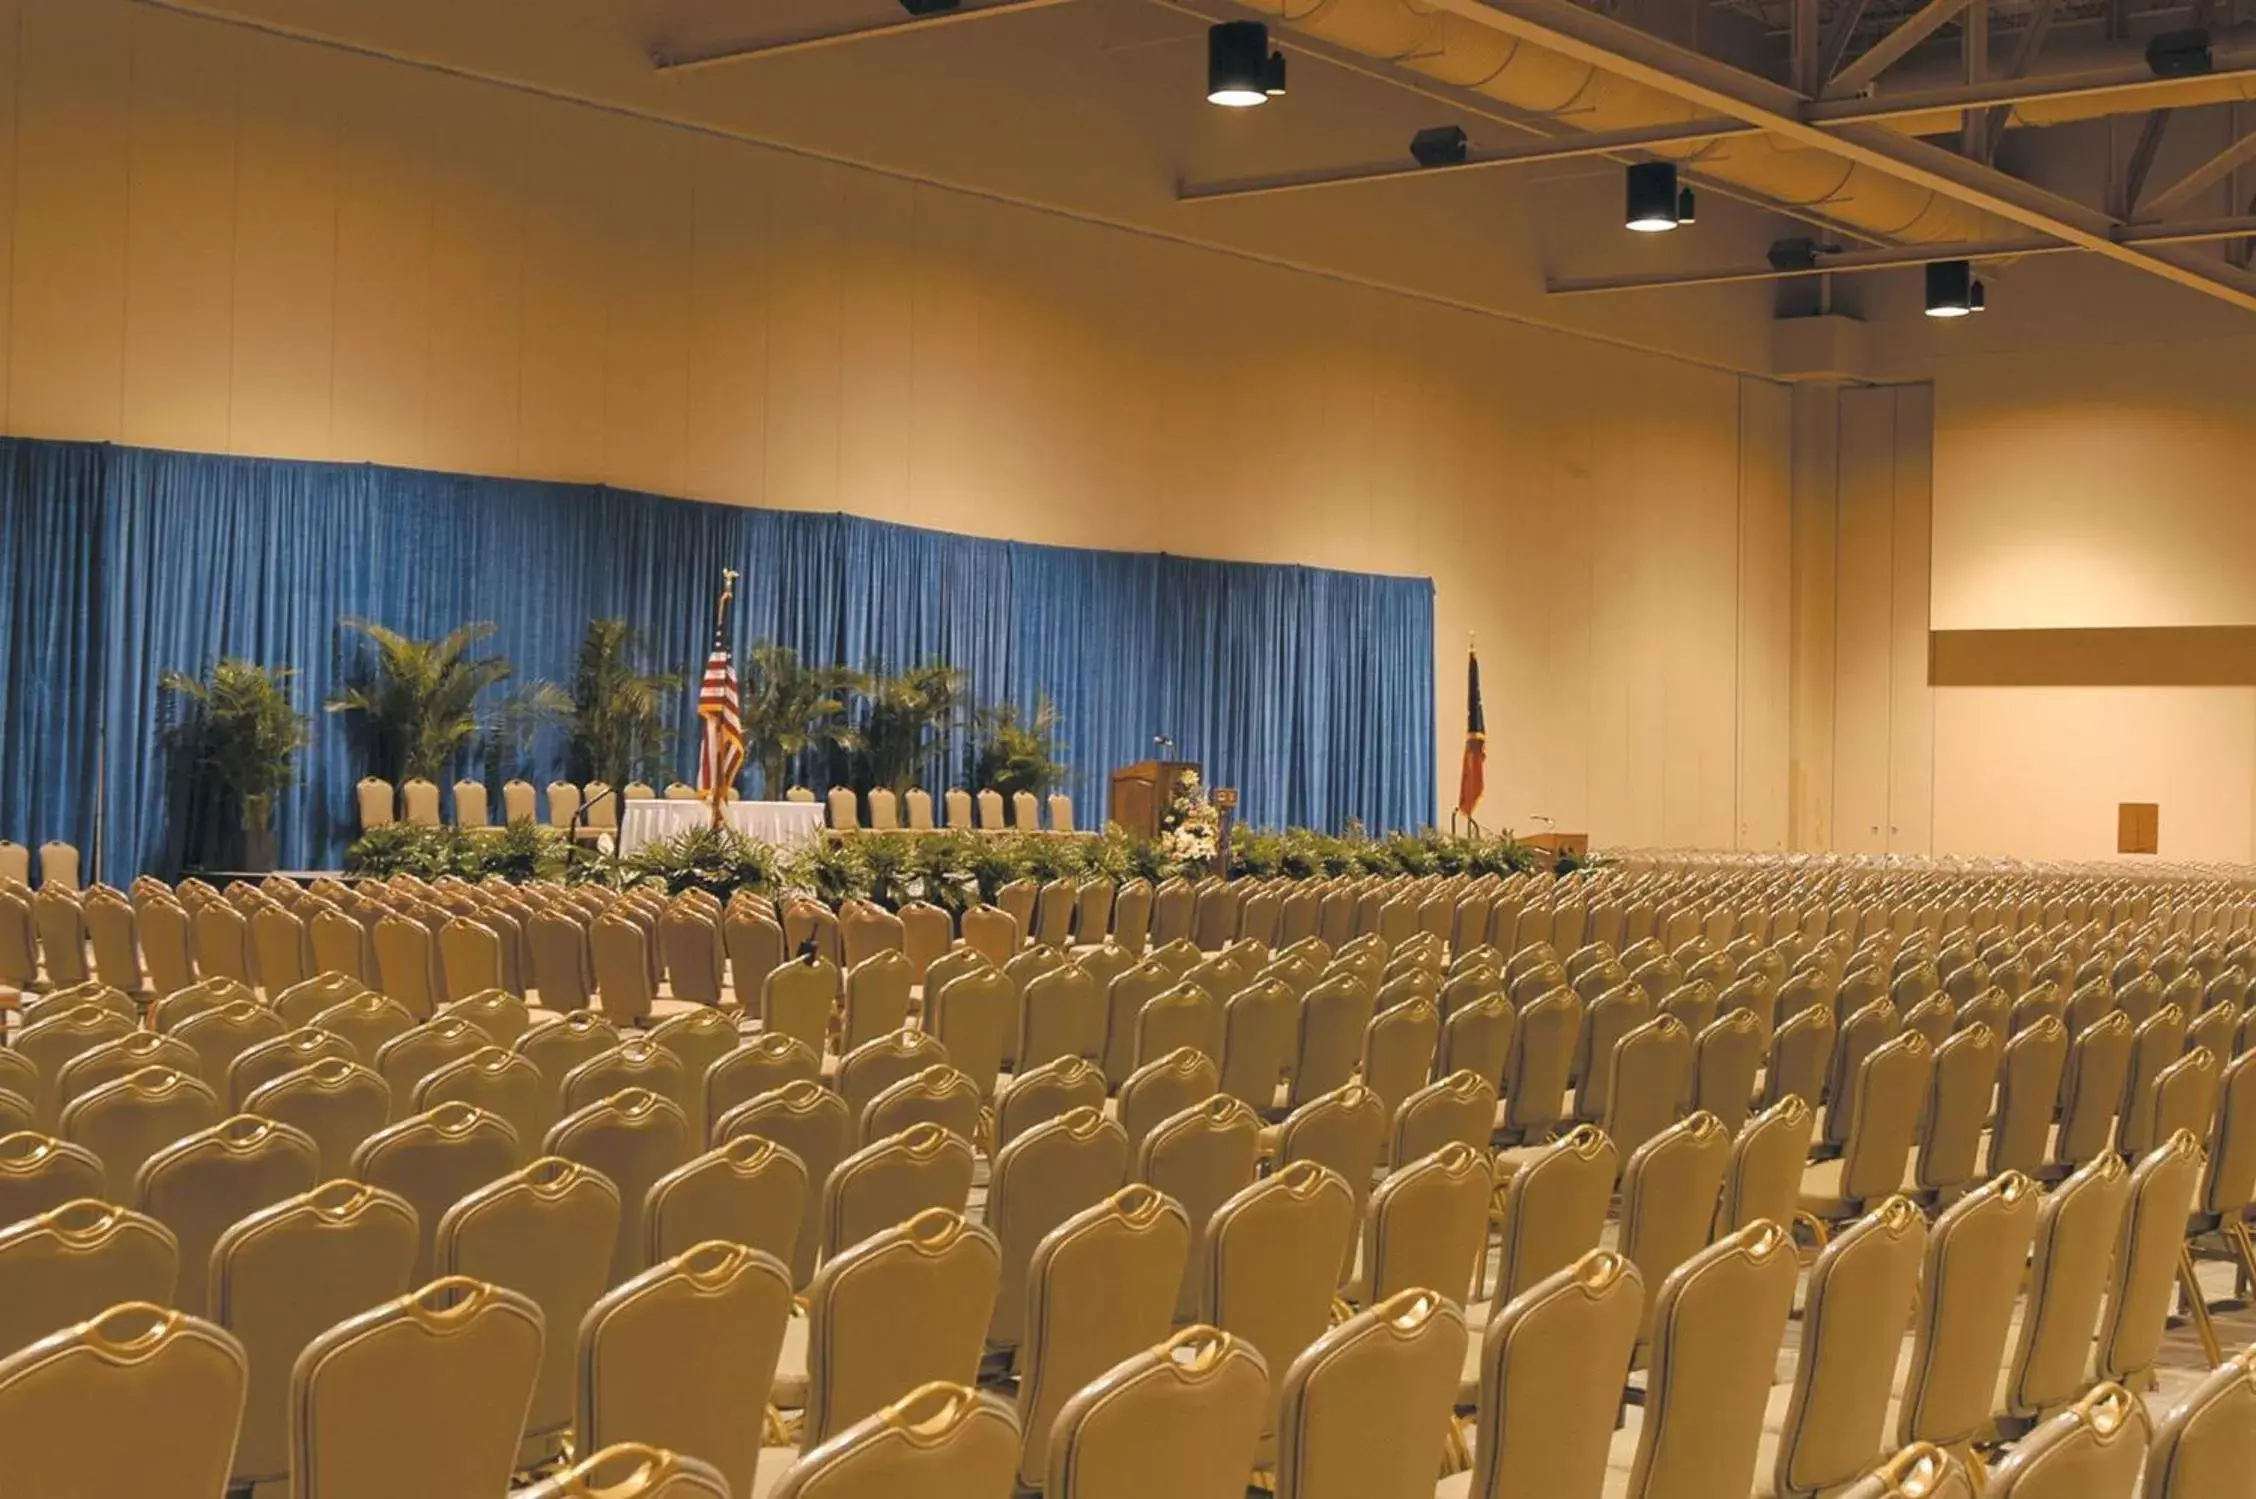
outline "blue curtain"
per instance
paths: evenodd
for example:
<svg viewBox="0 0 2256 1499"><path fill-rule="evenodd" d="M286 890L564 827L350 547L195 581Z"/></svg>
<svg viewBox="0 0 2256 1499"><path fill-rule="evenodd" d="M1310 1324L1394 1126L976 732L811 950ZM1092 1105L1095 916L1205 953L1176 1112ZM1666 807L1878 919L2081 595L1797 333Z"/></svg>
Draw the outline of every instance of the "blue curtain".
<svg viewBox="0 0 2256 1499"><path fill-rule="evenodd" d="M321 710L351 673L359 642L338 621L359 616L420 637L487 620L518 677L568 684L586 621L616 614L643 632L653 660L694 675L709 645L714 587L724 565L741 570L733 647L772 638L812 661L901 668L941 660L968 672L975 701L1056 702L1076 804L1095 822L1114 766L1150 756L1155 734L1241 793L1241 818L1254 825L1337 828L1353 817L1375 831L1423 826L1434 807L1433 604L1430 580L990 541L858 518L701 504L601 487L13 439L0 455L0 836L77 841L105 880L179 868L188 852L184 789L167 767L158 679L168 669L199 676L221 654L290 667L314 737L298 784L276 810L284 864L333 868L353 834L352 783L361 772L341 718ZM504 771L543 781L562 772L563 745L553 733ZM960 736L926 769L928 785L961 780ZM683 692L681 770L694 766L694 712Z"/></svg>

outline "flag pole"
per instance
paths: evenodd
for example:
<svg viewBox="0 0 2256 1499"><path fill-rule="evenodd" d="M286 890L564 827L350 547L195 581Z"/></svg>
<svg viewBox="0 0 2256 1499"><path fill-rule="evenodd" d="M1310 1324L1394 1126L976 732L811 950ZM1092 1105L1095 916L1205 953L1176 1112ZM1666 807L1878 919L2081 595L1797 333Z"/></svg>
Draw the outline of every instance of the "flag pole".
<svg viewBox="0 0 2256 1499"><path fill-rule="evenodd" d="M713 650L717 653L722 649L725 642L728 612L733 599L734 586L739 574L736 569L724 567L722 571L723 582L716 608L716 622ZM718 773L717 763L711 785L708 790L711 827L717 830L723 826L727 786Z"/></svg>

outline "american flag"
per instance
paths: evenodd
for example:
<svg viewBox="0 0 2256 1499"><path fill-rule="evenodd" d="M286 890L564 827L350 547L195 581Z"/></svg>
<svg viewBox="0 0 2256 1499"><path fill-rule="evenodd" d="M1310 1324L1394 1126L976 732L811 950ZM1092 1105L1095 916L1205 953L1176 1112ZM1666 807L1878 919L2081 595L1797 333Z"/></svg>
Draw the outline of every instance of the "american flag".
<svg viewBox="0 0 2256 1499"><path fill-rule="evenodd" d="M718 634L700 685L697 711L703 722L698 788L707 798L733 784L744 766L745 746L738 680L726 645Z"/></svg>

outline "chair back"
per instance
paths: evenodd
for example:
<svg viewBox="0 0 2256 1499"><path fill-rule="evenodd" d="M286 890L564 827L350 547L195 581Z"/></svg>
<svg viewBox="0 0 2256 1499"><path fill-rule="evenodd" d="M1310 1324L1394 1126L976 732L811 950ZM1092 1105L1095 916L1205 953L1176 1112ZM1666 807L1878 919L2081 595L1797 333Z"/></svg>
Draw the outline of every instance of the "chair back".
<svg viewBox="0 0 2256 1499"><path fill-rule="evenodd" d="M1009 979L992 966L951 979L927 998L926 1029L946 1047L951 1064L978 1083L983 1097L991 1093L1003 1065L1003 1056L1015 1027L1017 997Z"/></svg>
<svg viewBox="0 0 2256 1499"><path fill-rule="evenodd" d="M1145 1135L1137 1150L1136 1178L1162 1192L1182 1206L1191 1226L1192 1240L1177 1304L1177 1320L1186 1320L1199 1311L1205 1278L1205 1241L1212 1216L1230 1198L1253 1182L1258 1150L1259 1116L1239 1101L1218 1093L1159 1122Z"/></svg>
<svg viewBox="0 0 2256 1499"><path fill-rule="evenodd" d="M1014 1071L1028 1071L1060 1058L1100 1057L1105 1039L1106 996L1093 975L1073 963L1059 963L1027 981L1022 990L1013 1060Z"/></svg>
<svg viewBox="0 0 2256 1499"><path fill-rule="evenodd" d="M1694 1038L1693 1077L1691 1093L1691 1108L1713 1114L1729 1134L1735 1135L1746 1122L1751 1111L1756 1078L1762 1064L1765 1040L1763 1023L1753 1010L1741 1009L1728 1012L1699 1031Z"/></svg>
<svg viewBox="0 0 2256 1499"><path fill-rule="evenodd" d="M1645 1291L1635 1266L1614 1251L1593 1248L1496 1308L1484 1331L1471 1493L1492 1499L1505 1495L1540 1494L1585 1499L1602 1491L1609 1447L1643 1313Z"/></svg>
<svg viewBox="0 0 2256 1499"><path fill-rule="evenodd" d="M1921 1191L1938 1195L1957 1192L1977 1180L1980 1137L1987 1125L1998 1082L2000 1057L1999 1033L1978 1020L1946 1038L1934 1053L1930 1087L1917 1131L1918 1149L1912 1180Z"/></svg>
<svg viewBox="0 0 2256 1499"><path fill-rule="evenodd" d="M27 1494L134 1495L144 1499L200 1499L227 1489L237 1427L244 1411L247 1377L244 1350L230 1335L200 1319L138 1299L103 1309L89 1319L0 1361L0 1431L11 1488Z"/></svg>
<svg viewBox="0 0 2256 1499"><path fill-rule="evenodd" d="M1626 1034L1616 1045L1608 1064L1607 1112L1600 1125L1618 1149L1630 1155L1673 1122L1692 1092L1693 1034L1675 1015L1663 1013ZM1647 1272L1647 1279L1657 1287L1657 1279Z"/></svg>
<svg viewBox="0 0 2256 1499"><path fill-rule="evenodd" d="M1798 1207L1800 1185L1816 1123L1815 1112L1798 1094L1790 1094L1747 1122L1734 1138L1718 1222L1718 1232L1735 1231L1758 1219L1789 1223Z"/></svg>
<svg viewBox="0 0 2256 1499"><path fill-rule="evenodd" d="M2098 1323L2128 1197L2129 1171L2111 1151L2082 1167L2044 1197L2038 1215L2024 1308L2001 1400L2005 1413L2024 1420L2040 1417L2067 1405L2085 1385L2093 1331Z"/></svg>
<svg viewBox="0 0 2256 1499"><path fill-rule="evenodd" d="M999 1280L1000 1254L992 1235L951 1211L931 1208L862 1240L826 1262L809 1292L808 1389L801 1448L805 1452L933 1379L970 1384L975 1378Z"/></svg>
<svg viewBox="0 0 2256 1499"><path fill-rule="evenodd" d="M2246 1485L2248 1473L2256 1472L2256 1348L2230 1356L2173 1406L2162 1421L2152 1444L2143 1499L2197 1499L2231 1492L2234 1484Z"/></svg>
<svg viewBox="0 0 2256 1499"><path fill-rule="evenodd" d="M1465 1071L1451 1074L1412 1092L1395 1111L1387 1156L1389 1163L1403 1163L1426 1156L1452 1142L1461 1142L1477 1149L1485 1149L1493 1128L1498 1100L1492 1085L1478 1073Z"/></svg>
<svg viewBox="0 0 2256 1499"><path fill-rule="evenodd" d="M811 1080L798 1080L761 1094L725 1114L716 1122L713 1138L716 1145L745 1136L773 1141L796 1156L807 1171L808 1207L802 1216L796 1247L790 1261L797 1286L810 1282L822 1240L824 1194L830 1177L852 1148L852 1122L839 1095Z"/></svg>
<svg viewBox="0 0 2256 1499"><path fill-rule="evenodd" d="M222 1113L216 1092L194 1075L164 1067L147 1067L99 1086L76 1099L60 1114L59 1136L87 1149L104 1164L104 1198L114 1202L132 1202L135 1180L143 1164L162 1147L217 1122Z"/></svg>
<svg viewBox="0 0 2256 1499"><path fill-rule="evenodd" d="M1045 1499L1131 1499L1160 1493L1176 1499L1242 1499L1274 1405L1270 1374L1260 1354L1241 1339L1208 1325L1193 1325L1113 1368L1064 1403L1050 1437Z"/></svg>
<svg viewBox="0 0 2256 1499"><path fill-rule="evenodd" d="M1357 1227L1353 1196L1339 1176L1310 1161L1288 1165L1237 1193L1214 1211L1202 1250L1203 1283L1200 1303L1218 1325L1261 1350L1281 1393L1282 1373L1322 1334Z"/></svg>
<svg viewBox="0 0 2256 1499"><path fill-rule="evenodd" d="M2134 1029L2128 1017L2120 1010L2104 1015L2076 1035L2070 1048L2063 1080L2059 1122L2055 1138L2053 1164L2073 1169L2110 1147L2130 1071Z"/></svg>
<svg viewBox="0 0 2256 1499"><path fill-rule="evenodd" d="M2127 1200L2093 1362L2101 1378L2130 1382L2144 1379L2153 1366L2167 1322L2188 1220L2203 1167L2201 1144L2190 1131L2181 1131L2136 1163L2131 1172Z"/></svg>
<svg viewBox="0 0 2256 1499"><path fill-rule="evenodd" d="M861 1119L870 1101L894 1085L947 1060L946 1048L925 1031L905 1028L864 1042L841 1058L834 1085L855 1124L857 1144ZM794 1065L788 1073L755 1056L729 1064L728 1095L745 1097L802 1076L810 1082L819 1079L819 1066L812 1051L792 1038L779 1038ZM757 1036L731 1057L755 1051L765 1037Z"/></svg>
<svg viewBox="0 0 2256 1499"><path fill-rule="evenodd" d="M1760 1221L1717 1241L1683 1264L1660 1290L1654 1314L1647 1417L1639 1435L1627 1489L1630 1494L1740 1495L1751 1491L1776 1353L1792 1306L1799 1270L1792 1238L1781 1225Z"/></svg>
<svg viewBox="0 0 2256 1499"><path fill-rule="evenodd" d="M867 1142L896 1134L928 1121L950 1131L969 1143L982 1138L983 1095L971 1078L945 1063L937 1063L884 1089L866 1106L858 1123L857 1138Z"/></svg>
<svg viewBox="0 0 2256 1499"><path fill-rule="evenodd" d="M976 1155L969 1139L928 1120L871 1142L840 1161L826 1181L821 1201L823 1254L829 1259L872 1236L935 1208L960 1214L968 1203Z"/></svg>
<svg viewBox="0 0 2256 1499"><path fill-rule="evenodd" d="M637 922L615 913L598 917L587 929L597 1001L604 1015L616 1025L637 1025L654 1009L655 997L648 933Z"/></svg>
<svg viewBox="0 0 2256 1499"><path fill-rule="evenodd" d="M1371 1190L1371 1182L1387 1150L1389 1118L1380 1097L1360 1081L1351 1081L1292 1110L1279 1131L1275 1154L1280 1165L1306 1160L1325 1166L1347 1183L1355 1199L1359 1224Z"/></svg>
<svg viewBox="0 0 2256 1499"><path fill-rule="evenodd" d="M1212 1058L1196 1048L1185 1047L1134 1070L1119 1087L1116 1112L1133 1148L1140 1150L1144 1140L1160 1122L1217 1094L1219 1073Z"/></svg>
<svg viewBox="0 0 2256 1499"><path fill-rule="evenodd" d="M617 1285L644 1268L643 1204L653 1184L691 1159L691 1138L687 1119L677 1103L644 1087L628 1087L565 1115L547 1134L540 1151L574 1161L606 1176L619 1191L621 1211L613 1243L610 1284Z"/></svg>
<svg viewBox="0 0 2256 1499"><path fill-rule="evenodd" d="M994 1137L998 1150L1037 1125L1082 1107L1103 1110L1107 1092L1103 1075L1094 1064L1078 1056L1063 1056L1030 1070L1022 1070L1000 1096L996 1107Z"/></svg>
<svg viewBox="0 0 2256 1499"><path fill-rule="evenodd" d="M489 1044L433 1068L414 1083L406 1113L424 1113L450 1101L472 1104L504 1120L516 1135L521 1148L531 1150L553 1120L546 1082L535 1063L517 1053Z"/></svg>
<svg viewBox="0 0 2256 1499"><path fill-rule="evenodd" d="M1619 1171L1619 1156L1611 1142L1597 1127L1578 1126L1518 1169L1505 1182L1499 1222L1499 1280L1493 1298L1499 1305L1576 1260L1599 1243Z"/></svg>
<svg viewBox="0 0 2256 1499"><path fill-rule="evenodd" d="M157 1066L192 1074L198 1073L202 1060L192 1047L170 1035L144 1030L136 1030L93 1046L64 1061L55 1076L55 1104L57 1112L96 1087L146 1067ZM39 1096L38 1080L29 1062L14 1052L7 1052L7 1063L0 1063L0 1086L27 1102ZM11 1074L11 1064L22 1062L21 1074ZM17 1127L33 1128L32 1120Z"/></svg>
<svg viewBox="0 0 2256 1499"><path fill-rule="evenodd" d="M840 1048L842 1054L877 1038L899 1032L908 1022L914 973L910 961L898 944L875 951L857 961L846 975L846 990ZM851 919L845 924L851 957L852 935L862 926Z"/></svg>
<svg viewBox="0 0 2256 1499"><path fill-rule="evenodd" d="M168 1227L177 1242L180 1263L177 1284L165 1303L194 1316L206 1316L214 1246L231 1225L259 1210L311 1190L318 1180L319 1151L311 1138L288 1125L246 1114L238 1114L158 1149L140 1170L135 1186L135 1206Z"/></svg>
<svg viewBox="0 0 2256 1499"><path fill-rule="evenodd" d="M2151 1425L2143 1400L2115 1382L2100 1382L2074 1403L2027 1435L1992 1472L1983 1499L2131 1499L2141 1470L2148 1460L2148 1435Z"/></svg>
<svg viewBox="0 0 2256 1499"><path fill-rule="evenodd" d="M363 1142L387 1125L391 1114L390 1089L373 1070L333 1056L284 1074L253 1089L244 1099L240 1111L294 1127L316 1144L318 1179L324 1180L351 1175L353 1157Z"/></svg>
<svg viewBox="0 0 2256 1499"><path fill-rule="evenodd" d="M1623 1170L1621 1249L1639 1268L1652 1303L1671 1273L1708 1244L1729 1161L1731 1138L1711 1114L1695 1113L1653 1136L1631 1155Z"/></svg>
<svg viewBox="0 0 2256 1499"><path fill-rule="evenodd" d="M2012 1316L2035 1231L2041 1193L2027 1177L2007 1172L1961 1199L1935 1221L1927 1249L1922 1296L1896 1436L1899 1445L1926 1440L1947 1447L1970 1440L1989 1418Z"/></svg>
<svg viewBox="0 0 2256 1499"><path fill-rule="evenodd" d="M1283 1380L1278 1428L1275 1494L1281 1499L1428 1499L1433 1489L1434 1454L1454 1420L1452 1406L1468 1343L1463 1314L1453 1301L1430 1289L1410 1289L1374 1304L1321 1335L1295 1359Z"/></svg>
<svg viewBox="0 0 2256 1499"><path fill-rule="evenodd" d="M631 1034L616 1045L572 1067L565 1075L559 1101L563 1113L568 1115L631 1087L652 1092L674 1104L686 1122L695 1103L692 1086L680 1060L648 1033Z"/></svg>
<svg viewBox="0 0 2256 1499"><path fill-rule="evenodd" d="M1017 1357L1021 1443L1016 1466L1021 1486L1037 1485L1046 1469L1050 1432L1058 1412L1073 1394L1128 1357L1167 1336L1189 1251L1192 1231L1180 1205L1149 1186L1137 1182L1072 1215L1039 1240L1026 1269L1026 1321Z"/></svg>
<svg viewBox="0 0 2256 1499"><path fill-rule="evenodd" d="M772 1257L740 1244L709 1240L655 1265L603 1296L577 1326L579 1385L575 1430L575 1450L592 1451L626 1440L696 1455L721 1472L732 1494L750 1493L759 1456L761 1424L745 1415L765 1408L792 1311L792 1291L788 1269Z"/></svg>
<svg viewBox="0 0 2256 1499"><path fill-rule="evenodd" d="M417 1211L419 1235L413 1278L419 1281L430 1275L435 1234L445 1210L470 1192L511 1172L519 1162L520 1142L505 1121L470 1104L444 1103L427 1112L410 1116L367 1137L352 1155L352 1177L396 1194Z"/></svg>
<svg viewBox="0 0 2256 1499"><path fill-rule="evenodd" d="M13 1354L59 1330L100 1316L106 1308L124 1302L166 1303L177 1284L180 1258L177 1240L169 1229L151 1216L89 1198L81 1198L0 1228L0 1281L8 1290L0 1300L0 1344Z"/></svg>
<svg viewBox="0 0 2256 1499"><path fill-rule="evenodd" d="M0 1225L16 1223L80 1198L100 1199L105 1188L100 1160L84 1148L24 1128L0 1135Z"/></svg>
<svg viewBox="0 0 2256 1499"><path fill-rule="evenodd" d="M322 1012L356 995L367 992L367 987L351 972L326 968L273 994L268 1004L292 1029L312 1025ZM348 916L325 912L316 915L336 915L352 927L356 946L361 927Z"/></svg>
<svg viewBox="0 0 2256 1499"><path fill-rule="evenodd" d="M1933 1070L1933 1052L1925 1037L1916 1031L1905 1031L1871 1049L1858 1067L1857 1080L1845 1101L1849 1122L1844 1141L1839 1192L1854 1208L1894 1192L1904 1180L1905 1164L1916 1143ZM1844 1111L1837 1107L1827 1115Z"/></svg>
<svg viewBox="0 0 2256 1499"><path fill-rule="evenodd" d="M1917 1295L1926 1239L1925 1222L1909 1200L1896 1195L1847 1228L1824 1248L1810 1274L1800 1354L1779 1440L1773 1483L1778 1499L1810 1499L1861 1476L1882 1449L1893 1373Z"/></svg>
<svg viewBox="0 0 2256 1499"><path fill-rule="evenodd" d="M337 1002L319 1013L312 1022L315 1027L337 1036L352 1048L357 1057L372 1065L381 1047L388 1041L413 1029L418 1022L407 1008L383 993L365 991Z"/></svg>
<svg viewBox="0 0 2256 1499"><path fill-rule="evenodd" d="M1516 1044L1508 1070L1506 1130L1522 1136L1548 1130L1565 1116L1565 1096L1581 1023L1582 1001L1572 990L1560 985L1521 1006Z"/></svg>
<svg viewBox="0 0 2256 1499"><path fill-rule="evenodd" d="M1429 1154L1396 1167L1371 1193L1368 1212L1363 1218L1363 1261L1368 1284L1367 1298L1373 1305L1418 1288L1435 1290L1460 1306L1469 1304L1485 1252L1493 1179L1486 1153L1462 1141L1451 1141Z"/></svg>
<svg viewBox="0 0 2256 1499"><path fill-rule="evenodd" d="M1081 1212L1104 1201L1123 1187L1132 1155L1124 1132L1097 1107L1082 1107L1035 1125L1002 1148L994 1157L984 1218L997 1240L1001 1258L999 1289L987 1338L990 1348L1016 1347L1023 1335L1029 1269L1038 1246L1048 1234Z"/></svg>
<svg viewBox="0 0 2256 1499"><path fill-rule="evenodd" d="M135 1029L133 1021L98 1003L72 1003L50 999L39 1004L10 1039L10 1050L34 1068L36 1092L30 1097L38 1122L44 1125L56 1121L61 1109L57 1088L62 1068L72 1060L100 1045L129 1036Z"/></svg>
<svg viewBox="0 0 2256 1499"><path fill-rule="evenodd" d="M673 1258L708 1240L723 1240L761 1251L787 1266L795 1252L801 1225L810 1210L806 1166L786 1148L754 1136L738 1136L696 1157L653 1183L646 1196L643 1217L647 1261L654 1264Z"/></svg>
<svg viewBox="0 0 2256 1499"><path fill-rule="evenodd" d="M621 1039L616 1028L598 1011L582 1009L565 1014L560 1020L532 1028L508 1044L514 1052L532 1062L542 1075L544 1107L543 1119L550 1122L562 1116L565 1082L574 1068L615 1048Z"/></svg>
<svg viewBox="0 0 2256 1499"><path fill-rule="evenodd" d="M224 1094L230 1086L229 1070L238 1056L253 1046L286 1035L290 1027L274 1010L253 1001L237 1000L187 1018L169 1034L191 1048L197 1055L196 1073L218 1093Z"/></svg>
<svg viewBox="0 0 2256 1499"><path fill-rule="evenodd" d="M331 1499L384 1499L388 1496L498 1494L506 1490L539 1374L543 1335L542 1314L531 1300L511 1290L459 1277L443 1279L338 1324L309 1343L293 1374L290 1466L293 1492Z"/></svg>
<svg viewBox="0 0 2256 1499"><path fill-rule="evenodd" d="M413 1112L413 1095L418 1084L430 1073L490 1045L490 1038L475 1026L458 1018L434 1018L386 1041L374 1052L372 1064L391 1091L396 1118Z"/></svg>

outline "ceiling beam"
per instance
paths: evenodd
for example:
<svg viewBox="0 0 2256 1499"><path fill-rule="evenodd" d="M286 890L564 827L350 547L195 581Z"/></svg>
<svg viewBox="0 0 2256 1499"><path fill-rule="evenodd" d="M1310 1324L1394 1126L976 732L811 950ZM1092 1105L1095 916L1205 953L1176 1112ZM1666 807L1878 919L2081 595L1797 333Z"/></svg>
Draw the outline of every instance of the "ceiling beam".
<svg viewBox="0 0 2256 1499"><path fill-rule="evenodd" d="M1791 85L1799 92L1815 94L1826 81L1821 71L1823 52L1822 22L1819 0L1792 0L1789 35L1791 64L1790 71Z"/></svg>
<svg viewBox="0 0 2256 1499"><path fill-rule="evenodd" d="M1856 94L1966 8L1968 0L1928 0L1923 7L1906 18L1885 36L1835 75L1824 89L1827 97L1844 97Z"/></svg>
<svg viewBox="0 0 2256 1499"><path fill-rule="evenodd" d="M2177 80L2158 79L2143 64L2097 72L2050 75L2032 80L2001 76L1979 84L1951 84L1890 93L1870 98L1809 100L1798 113L1809 124L1868 123L1951 110L2137 93L2137 108L2145 108L2184 93L2213 92L2218 83L2256 77L2256 58L2224 64L2208 73Z"/></svg>
<svg viewBox="0 0 2256 1499"><path fill-rule="evenodd" d="M2024 78L2043 47L2058 8L2058 0L2038 0L2017 36L2014 49L2000 77L2009 80ZM1984 110L1981 119L1982 133L1974 153L1984 164L1993 164L2010 118L2011 106L1995 105Z"/></svg>
<svg viewBox="0 0 2256 1499"><path fill-rule="evenodd" d="M1546 294L1565 297L1787 279L1915 266L1943 260L1982 260L2082 252L2081 246L2038 235L2018 239L1851 250L1819 255L1813 264L1783 267L1771 265L1731 267L1685 272L1662 272L1587 278L1562 278L1547 282ZM2124 228L2119 236L2122 243L2147 245L2189 243L2256 234L2256 211L2247 216L2174 226L2138 226Z"/></svg>
<svg viewBox="0 0 2256 1499"><path fill-rule="evenodd" d="M1759 128L1736 120L1665 129L1638 129L1564 136L1544 143L1469 154L1464 161L1425 166L1404 160L1340 169L1321 169L1294 174L1180 185L1176 197L1183 202L1227 201L1412 178L1443 177L1487 170L1585 158L1762 133Z"/></svg>
<svg viewBox="0 0 2256 1499"><path fill-rule="evenodd" d="M2251 131L2154 194L2141 207L2141 217L2161 218L2183 206L2204 191L2226 178L2242 165L2256 160L2256 131Z"/></svg>
<svg viewBox="0 0 2256 1499"><path fill-rule="evenodd" d="M2139 136L2123 162L2112 184L2113 198L2111 209L2118 217L2129 219L2135 215L2154 161L2168 128L2173 112L2170 108L2157 108L2148 112L2141 125Z"/></svg>
<svg viewBox="0 0 2256 1499"><path fill-rule="evenodd" d="M1821 76L1817 86L1801 91L1816 95L1836 75L1846 59L1847 52L1861 23L1868 0L1847 0L1834 23L1832 36L1826 42L1819 70Z"/></svg>
<svg viewBox="0 0 2256 1499"><path fill-rule="evenodd" d="M656 70L667 74L698 71L726 64L768 59L826 49L868 40L920 33L1063 5L1072 0L995 0L991 4L913 16L872 26L809 35L682 56L661 52L651 59Z"/></svg>
<svg viewBox="0 0 2256 1499"><path fill-rule="evenodd" d="M1866 123L1823 129L1800 118L1807 100L1792 90L1583 8L1572 0L1426 0L1429 4L1656 89L1709 111L1761 125L1770 133L1864 165L2034 231L2076 243L2107 258L2251 312L2256 312L2256 280L2214 261L2186 260L2167 249L2120 243L2111 237L2118 225L2103 213L1937 147Z"/></svg>

